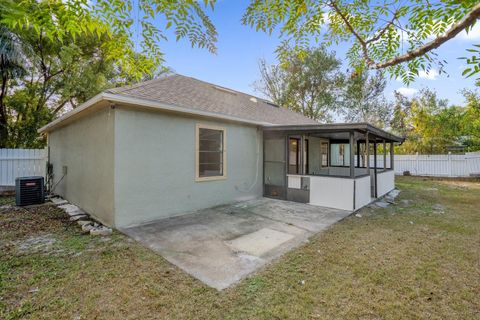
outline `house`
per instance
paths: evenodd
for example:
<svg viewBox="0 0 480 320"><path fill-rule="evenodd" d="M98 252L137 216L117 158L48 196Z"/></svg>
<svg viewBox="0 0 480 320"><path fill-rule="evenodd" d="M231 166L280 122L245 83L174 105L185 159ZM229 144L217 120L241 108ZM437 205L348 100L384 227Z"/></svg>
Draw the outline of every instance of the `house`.
<svg viewBox="0 0 480 320"><path fill-rule="evenodd" d="M394 188L393 157L393 144L403 140L369 124L321 124L260 98L181 75L171 75L165 77L103 92L39 130L48 136L48 154L53 176L52 187L53 191L91 214L104 224L118 228L140 224L209 207L263 196L355 211Z"/></svg>

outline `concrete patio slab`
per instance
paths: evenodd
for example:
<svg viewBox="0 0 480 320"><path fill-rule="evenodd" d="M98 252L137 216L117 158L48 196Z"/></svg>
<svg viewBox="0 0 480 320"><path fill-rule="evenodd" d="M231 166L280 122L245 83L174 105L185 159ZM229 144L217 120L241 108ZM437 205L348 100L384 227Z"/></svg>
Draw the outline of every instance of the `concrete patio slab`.
<svg viewBox="0 0 480 320"><path fill-rule="evenodd" d="M263 228L259 230L249 234L244 235L230 241L225 242L235 251L247 253L251 255L259 257L265 254L287 241L292 239L294 236L290 234L283 232L278 231L267 228Z"/></svg>
<svg viewBox="0 0 480 320"><path fill-rule="evenodd" d="M351 212L286 201L262 198L201 210L181 216L161 220L148 224L122 229L121 231L160 254L169 261L208 285L220 290L232 285L260 267L303 243L312 235L321 231L350 214Z"/></svg>

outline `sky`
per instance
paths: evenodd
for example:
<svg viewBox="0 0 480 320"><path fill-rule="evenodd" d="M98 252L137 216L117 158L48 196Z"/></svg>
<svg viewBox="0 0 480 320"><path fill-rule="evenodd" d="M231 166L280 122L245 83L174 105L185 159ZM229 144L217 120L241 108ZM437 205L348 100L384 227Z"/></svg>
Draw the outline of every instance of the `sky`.
<svg viewBox="0 0 480 320"><path fill-rule="evenodd" d="M278 34L269 35L241 24L240 20L248 4L248 0L221 0L216 3L214 12L210 16L218 32L217 54L213 54L204 49L192 48L188 41L184 40L177 42L171 36L169 41L163 42L161 47L165 55L166 65L172 68L174 72L223 86L254 95L261 96L259 92L254 91L253 83L260 79L258 64L261 57L271 64L277 64L275 50L280 41ZM458 58L467 55L465 50L480 42L480 22L468 35L464 32L446 43L436 51L440 57L448 62L444 69L446 73L439 74L436 68L428 74L421 72L417 80L407 87L399 80L389 80L385 94L388 99L394 99L393 91L397 90L408 96L412 96L422 88L428 87L437 91L440 98L447 98L451 104L461 104L465 101L460 91L465 88L475 88L475 78L465 78L461 75L466 63ZM330 48L344 64L344 68L348 67L345 55L347 48L346 44Z"/></svg>

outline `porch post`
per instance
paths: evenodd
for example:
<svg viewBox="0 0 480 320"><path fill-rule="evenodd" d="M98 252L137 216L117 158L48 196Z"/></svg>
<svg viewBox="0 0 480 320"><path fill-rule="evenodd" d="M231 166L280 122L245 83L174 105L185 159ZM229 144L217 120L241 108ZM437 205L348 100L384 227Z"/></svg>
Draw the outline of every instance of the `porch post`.
<svg viewBox="0 0 480 320"><path fill-rule="evenodd" d="M298 146L300 150L300 154L299 173L300 175L304 175L305 174L304 170L305 171L304 161L305 145L304 135L303 134L299 137L301 137L300 142L300 146Z"/></svg>
<svg viewBox="0 0 480 320"><path fill-rule="evenodd" d="M365 140L366 148L366 164L367 172L370 176L370 166L369 155L370 157L369 151L370 153L369 144L369 134L370 133L366 132L366 142Z"/></svg>
<svg viewBox="0 0 480 320"><path fill-rule="evenodd" d="M391 170L394 170L394 143L392 142L390 142L390 166Z"/></svg>
<svg viewBox="0 0 480 320"><path fill-rule="evenodd" d="M383 140L383 166L384 172L387 168L386 159L386 142L387 141Z"/></svg>
<svg viewBox="0 0 480 320"><path fill-rule="evenodd" d="M361 168L359 167L361 167L360 162L360 141L357 140L356 142L357 152L357 167Z"/></svg>
<svg viewBox="0 0 480 320"><path fill-rule="evenodd" d="M349 134L349 138L350 156L350 178L354 178L355 176L354 156L354 133L352 130Z"/></svg>
<svg viewBox="0 0 480 320"><path fill-rule="evenodd" d="M378 196L377 189L377 143L375 139L373 143L374 149L374 178L375 184L374 182L375 188L375 198L379 197Z"/></svg>

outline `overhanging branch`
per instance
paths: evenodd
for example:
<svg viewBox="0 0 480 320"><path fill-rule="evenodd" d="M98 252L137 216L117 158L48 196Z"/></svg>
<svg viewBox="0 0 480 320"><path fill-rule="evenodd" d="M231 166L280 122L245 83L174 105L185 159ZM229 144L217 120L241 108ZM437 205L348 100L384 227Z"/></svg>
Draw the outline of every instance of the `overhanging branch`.
<svg viewBox="0 0 480 320"><path fill-rule="evenodd" d="M373 69L380 69L388 67L412 60L432 50L437 48L447 41L453 38L462 31L473 24L480 16L480 3L475 5L471 11L461 20L453 25L449 30L435 39L416 49L399 56L391 59L387 61L373 64L368 66Z"/></svg>
<svg viewBox="0 0 480 320"><path fill-rule="evenodd" d="M370 56L368 50L368 45L381 38L390 26L394 24L397 14L395 13L392 19L388 22L386 26L380 30L373 38L366 40L357 32L350 22L346 14L341 11L335 0L329 1L329 6L337 13L345 24L347 28L357 40L361 48L367 66L371 69L381 69L396 65L401 63L410 61L427 53L439 47L443 44L457 35L461 32L475 23L480 17L480 3L474 6L472 10L463 18L458 22L452 25L451 28L444 33L433 40L415 49L404 54L383 62L375 62Z"/></svg>

